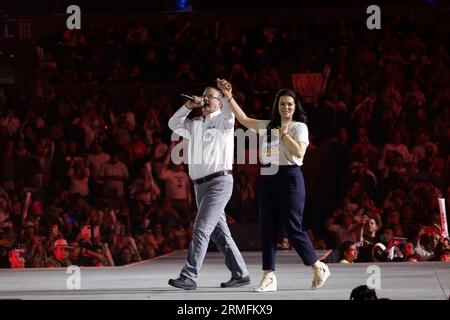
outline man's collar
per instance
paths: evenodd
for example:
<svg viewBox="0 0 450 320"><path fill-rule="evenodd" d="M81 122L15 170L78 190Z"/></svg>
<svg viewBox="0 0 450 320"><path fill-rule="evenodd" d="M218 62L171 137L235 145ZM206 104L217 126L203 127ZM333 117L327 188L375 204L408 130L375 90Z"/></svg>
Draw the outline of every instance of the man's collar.
<svg viewBox="0 0 450 320"><path fill-rule="evenodd" d="M203 120L205 120L216 117L218 115L221 113L221 108L220 108L214 112L211 113L206 116L203 116Z"/></svg>

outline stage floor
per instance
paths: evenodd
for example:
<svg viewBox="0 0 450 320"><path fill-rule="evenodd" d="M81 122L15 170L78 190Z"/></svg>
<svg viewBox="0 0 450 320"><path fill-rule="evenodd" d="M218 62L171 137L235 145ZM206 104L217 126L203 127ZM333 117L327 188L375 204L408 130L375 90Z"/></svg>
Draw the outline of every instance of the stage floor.
<svg viewBox="0 0 450 320"><path fill-rule="evenodd" d="M128 266L108 268L81 268L81 289L68 290L65 283L70 275L66 273L66 269L26 269L20 270L0 269L0 299L102 299L208 300L307 300L315 299L348 300L352 289L358 285L365 284L372 273L368 269L371 264L358 264L350 265L330 264L331 276L325 285L320 290L309 290L312 277L311 269L302 265L294 251L278 251L277 274L279 292L257 293L250 292L251 287L257 285L262 274L260 268L261 252L242 252L251 276L251 285L245 287L225 289L220 288L220 282L229 280L230 274L224 264L222 254L209 251L197 282L199 289L190 291L176 289L167 285L167 279L177 277L185 259L186 252L178 252ZM378 263L381 277L380 289L376 290L379 298L411 300L420 299L447 300L450 295L450 262L422 262L420 263Z"/></svg>

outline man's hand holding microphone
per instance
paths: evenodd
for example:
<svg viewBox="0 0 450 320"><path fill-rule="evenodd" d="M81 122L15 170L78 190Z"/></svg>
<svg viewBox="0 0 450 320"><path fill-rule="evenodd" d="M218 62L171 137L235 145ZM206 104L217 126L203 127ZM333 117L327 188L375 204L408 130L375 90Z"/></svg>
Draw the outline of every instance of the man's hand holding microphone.
<svg viewBox="0 0 450 320"><path fill-rule="evenodd" d="M202 97L185 95L186 94L181 94L181 96L187 99L187 101L184 105L188 108L190 109L202 107L204 105L204 101Z"/></svg>

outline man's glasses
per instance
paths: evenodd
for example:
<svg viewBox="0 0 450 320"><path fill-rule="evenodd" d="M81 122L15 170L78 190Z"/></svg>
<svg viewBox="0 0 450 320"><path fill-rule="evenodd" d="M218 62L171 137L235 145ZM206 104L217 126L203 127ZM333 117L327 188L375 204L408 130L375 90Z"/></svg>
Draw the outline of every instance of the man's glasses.
<svg viewBox="0 0 450 320"><path fill-rule="evenodd" d="M204 100L207 98L208 100L215 99L222 100L218 97L209 95L204 95L201 97L203 101Z"/></svg>

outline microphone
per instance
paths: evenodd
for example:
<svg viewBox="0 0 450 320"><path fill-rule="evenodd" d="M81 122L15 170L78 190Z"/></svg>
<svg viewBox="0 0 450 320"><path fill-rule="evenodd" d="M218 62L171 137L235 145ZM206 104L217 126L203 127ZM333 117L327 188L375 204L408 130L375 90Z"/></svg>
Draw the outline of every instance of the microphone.
<svg viewBox="0 0 450 320"><path fill-rule="evenodd" d="M192 96L191 96L184 94L180 94L180 97L182 97L192 101L195 101L195 98Z"/></svg>

